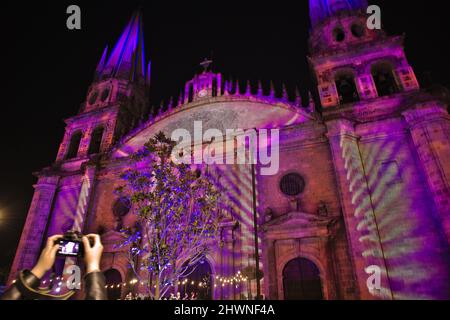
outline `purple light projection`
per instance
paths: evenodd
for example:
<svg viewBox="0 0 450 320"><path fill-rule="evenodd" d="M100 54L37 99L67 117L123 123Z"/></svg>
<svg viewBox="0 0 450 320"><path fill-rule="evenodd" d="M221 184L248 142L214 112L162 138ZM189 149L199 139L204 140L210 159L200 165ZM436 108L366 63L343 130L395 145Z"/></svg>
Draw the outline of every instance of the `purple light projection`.
<svg viewBox="0 0 450 320"><path fill-rule="evenodd" d="M417 170L417 160L408 147L407 137L401 134L389 138L389 132L400 132L405 129L400 122L378 127L373 134L387 135L374 143L368 139L358 143L346 135L341 135L340 142L341 157L344 163L356 221L353 232L359 235L358 241L362 250L361 255L365 264L357 266L359 272L371 265L379 265L383 273L382 290L372 292L375 296L385 299L432 299L436 292L445 292L449 286L448 271L445 267L449 254L442 250L445 246L445 239L439 235L433 204L430 198L422 198L428 191L425 187L425 179ZM414 289L425 282L429 285L418 290ZM380 159L398 159L395 161L380 161ZM403 201L399 202L400 197Z"/></svg>
<svg viewBox="0 0 450 320"><path fill-rule="evenodd" d="M309 5L310 5L310 9L312 26L315 26L328 17L330 17L340 11L364 9L368 7L367 0L310 0Z"/></svg>
<svg viewBox="0 0 450 320"><path fill-rule="evenodd" d="M123 32L107 61L106 64L104 63L106 56L107 49L103 52L102 58L97 69L97 73L103 76L120 78L128 74L131 68L132 73L130 79L135 80L139 78L145 79L146 73L145 53L143 31L142 13L138 10L134 15ZM147 74L147 78L149 78L149 74Z"/></svg>
<svg viewBox="0 0 450 320"><path fill-rule="evenodd" d="M68 227L86 225L93 233L104 227L110 244L114 242L114 220L111 205L114 186L119 179L117 173L130 167L127 158L159 131L164 131L169 137L175 128L191 129L193 119L208 119L208 128L283 128L280 176L291 169L309 178L307 192L298 199L287 199L279 195L277 179L257 179L256 188L258 215L269 207L277 218L291 211L320 220L315 214L316 204L325 197L331 204L329 214L338 217L344 212L346 240L331 239L340 251L315 250L321 243L310 242L322 236L305 234L296 225L295 236L283 234L279 246L262 241L259 233L259 256L268 258L260 262L266 269L265 280L266 294L276 298L283 298L281 286L277 287L276 270L282 270L288 259L307 254L320 269L327 298L412 299L449 298L443 294L449 290L448 245L442 232L435 202L427 185L427 178L421 168L432 157L425 152L418 158L410 127L401 114L407 106L401 95L379 98L370 77L371 63L367 64L355 82L361 92L370 92L367 96L361 95L361 101L351 106L324 105L323 115L330 113L333 119L318 118L313 101L304 109L299 95L290 101L284 88L280 98L272 85L266 94L259 82L256 94L249 83L244 90L238 82L222 81L222 75L206 71L189 82L175 105L173 101L157 115L123 136L98 172L83 168L90 132L101 121L111 121L111 132L104 135L112 141L116 114L105 114L100 119L90 115L81 120L74 118L73 127L87 130L76 162L62 164L63 173L55 171L52 184L41 178L27 224L46 224L50 212L48 234L59 233ZM199 169L206 171L223 191L223 208L226 218L222 225L221 241L212 244L211 254L206 257L213 274L229 277L242 269L255 266L252 165L199 165ZM99 79L110 77L130 81L136 80L150 82L151 64L145 65L141 13L135 13L110 55L106 46L97 68ZM413 71L407 62L403 51L393 39L391 48L371 53L371 61L397 57L393 69L405 96L419 88ZM368 2L364 0L310 0L312 23L314 27L337 12L364 8ZM45 235L44 227L38 231L29 228L25 230L13 272L30 265L38 252L39 237ZM317 74L323 85L332 86L334 72L343 65L351 66L356 57L366 64L360 52L350 52L348 57L328 55L326 62L318 60L319 67L326 63L327 74ZM382 289L369 294L365 288L368 276L364 270L374 264L382 269ZM126 264L120 260L120 254L109 248L102 263L107 267L119 269L126 278ZM213 298L237 299L245 288L217 287ZM70 135L71 126L59 153L64 154ZM124 219L124 225L133 226L132 218ZM333 274L335 269L342 270L348 275ZM299 200L295 209L288 200ZM364 118L356 124L348 118ZM447 155L442 143L441 159ZM439 170L428 164L432 173ZM204 152L207 145L202 144L200 151ZM30 243L36 252L30 253ZM337 286L341 293L332 292ZM206 96L198 94L206 90Z"/></svg>

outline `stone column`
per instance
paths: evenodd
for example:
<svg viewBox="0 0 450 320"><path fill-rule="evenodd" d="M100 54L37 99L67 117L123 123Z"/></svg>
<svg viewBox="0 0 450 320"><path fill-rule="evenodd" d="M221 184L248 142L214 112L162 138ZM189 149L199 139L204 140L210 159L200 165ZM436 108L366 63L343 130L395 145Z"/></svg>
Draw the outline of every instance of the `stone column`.
<svg viewBox="0 0 450 320"><path fill-rule="evenodd" d="M428 183L429 190L431 191L436 208L448 242L450 243L450 116L443 106L433 104L419 106L414 109L402 113L410 127L410 133Z"/></svg>
<svg viewBox="0 0 450 320"><path fill-rule="evenodd" d="M72 229L74 231L78 231L83 233L88 210L91 198L93 191L96 169L95 165L86 165L84 175L81 180L81 189L79 194L77 207ZM77 259L69 257L65 259L64 272L63 276L64 280L64 284L68 278L71 274L70 273L66 274L66 270L71 266L77 264Z"/></svg>
<svg viewBox="0 0 450 320"><path fill-rule="evenodd" d="M269 238L265 239L264 238L265 252L263 255L263 269L265 277L264 286L264 292L265 296L269 298L269 300L279 300L278 293L278 284L276 263L275 248L275 240Z"/></svg>
<svg viewBox="0 0 450 320"><path fill-rule="evenodd" d="M376 218L368 185L363 161L361 157L358 140L354 130L354 125L350 120L340 119L328 121L326 125L328 129L328 136L332 153L340 200L343 212L355 276L361 299L392 299L392 295L381 241L377 228ZM381 272L381 290L369 292L367 281L370 276L365 269L371 266L377 266Z"/></svg>
<svg viewBox="0 0 450 320"><path fill-rule="evenodd" d="M57 161L63 161L67 152L67 149L70 143L71 137L72 132L66 129L62 143L60 145L59 150L57 156Z"/></svg>
<svg viewBox="0 0 450 320"><path fill-rule="evenodd" d="M88 155L88 151L91 138L93 129L92 127L87 127L89 128L84 128L82 131L82 138L80 142L78 153L78 157L85 157Z"/></svg>
<svg viewBox="0 0 450 320"><path fill-rule="evenodd" d="M226 277L231 277L235 275L234 256L234 233L233 231L236 224L233 221L228 223L224 223L219 226L222 228L222 238L221 240L223 244L222 253L222 275ZM231 300L235 298L234 295L235 289L233 285L226 284L223 290L223 299L227 300Z"/></svg>
<svg viewBox="0 0 450 320"><path fill-rule="evenodd" d="M60 177L56 176L48 175L41 173L38 178L38 183L34 186L35 190L31 205L27 217L22 233L20 241L17 249L15 258L9 275L8 284L10 284L17 276L18 272L24 269L31 269L37 261L40 254L43 238L50 215L55 195L56 189L58 185Z"/></svg>
<svg viewBox="0 0 450 320"><path fill-rule="evenodd" d="M81 184L82 184L78 201L73 229L78 231L83 232L89 206L94 188L96 169L96 165L87 165L85 169L84 175L81 180Z"/></svg>

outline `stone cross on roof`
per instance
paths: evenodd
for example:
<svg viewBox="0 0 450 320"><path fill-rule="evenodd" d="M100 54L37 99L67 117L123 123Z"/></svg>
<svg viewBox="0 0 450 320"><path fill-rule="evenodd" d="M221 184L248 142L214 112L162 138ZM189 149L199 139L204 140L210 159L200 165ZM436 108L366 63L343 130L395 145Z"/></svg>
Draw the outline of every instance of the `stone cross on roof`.
<svg viewBox="0 0 450 320"><path fill-rule="evenodd" d="M212 60L205 58L203 62L200 63L200 67L201 65L204 69L204 71L202 72L206 73L212 64L213 62Z"/></svg>

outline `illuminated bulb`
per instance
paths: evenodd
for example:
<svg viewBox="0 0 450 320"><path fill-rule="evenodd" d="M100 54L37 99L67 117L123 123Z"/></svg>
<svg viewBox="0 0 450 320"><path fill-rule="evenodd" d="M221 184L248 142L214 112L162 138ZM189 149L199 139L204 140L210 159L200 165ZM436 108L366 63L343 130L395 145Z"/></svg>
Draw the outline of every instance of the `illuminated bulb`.
<svg viewBox="0 0 450 320"><path fill-rule="evenodd" d="M191 285L194 285L196 283L193 281L192 280Z"/></svg>

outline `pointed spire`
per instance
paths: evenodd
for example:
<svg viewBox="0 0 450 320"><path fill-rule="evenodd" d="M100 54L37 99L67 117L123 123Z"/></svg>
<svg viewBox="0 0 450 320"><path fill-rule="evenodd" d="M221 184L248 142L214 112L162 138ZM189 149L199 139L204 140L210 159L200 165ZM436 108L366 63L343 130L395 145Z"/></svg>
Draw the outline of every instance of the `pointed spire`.
<svg viewBox="0 0 450 320"><path fill-rule="evenodd" d="M222 93L226 96L230 95L229 94L229 82L230 81L226 80L224 82L224 93Z"/></svg>
<svg viewBox="0 0 450 320"><path fill-rule="evenodd" d="M302 100L300 90L298 86L296 86L295 91L295 102L298 107L302 107Z"/></svg>
<svg viewBox="0 0 450 320"><path fill-rule="evenodd" d="M263 96L263 90L262 81L260 80L258 80L258 93L257 91L258 96L261 96L259 97Z"/></svg>
<svg viewBox="0 0 450 320"><path fill-rule="evenodd" d="M97 76L98 75L100 75L103 70L105 66L105 64L107 57L108 50L108 46L106 46L104 50L100 61L96 69Z"/></svg>
<svg viewBox="0 0 450 320"><path fill-rule="evenodd" d="M153 105L151 108L150 116L151 120L154 120L157 115L157 107Z"/></svg>
<svg viewBox="0 0 450 320"><path fill-rule="evenodd" d="M136 11L118 41L110 55L102 72L103 76L127 79L134 81L144 81L146 72L145 67L145 57L142 15L141 11ZM149 75L147 69L147 80Z"/></svg>
<svg viewBox="0 0 450 320"><path fill-rule="evenodd" d="M316 110L316 108L314 100L311 92L309 90L308 95L309 93L309 99L308 110L310 113L314 113Z"/></svg>
<svg viewBox="0 0 450 320"><path fill-rule="evenodd" d="M153 112L154 114L154 110L152 106L150 109L150 111L148 115L148 119L149 121L153 121L154 117Z"/></svg>
<svg viewBox="0 0 450 320"><path fill-rule="evenodd" d="M228 85L227 90L229 95L232 95L233 87L233 80L231 76L228 81Z"/></svg>
<svg viewBox="0 0 450 320"><path fill-rule="evenodd" d="M366 9L368 5L367 0L309 0L309 6L311 22L312 26L314 27L325 19L334 15L341 11L356 10Z"/></svg>
<svg viewBox="0 0 450 320"><path fill-rule="evenodd" d="M247 82L246 88L246 92L245 95L250 96L251 94L251 83L249 79Z"/></svg>
<svg viewBox="0 0 450 320"><path fill-rule="evenodd" d="M282 99L286 101L290 100L289 99L288 93L287 91L287 87L285 83L283 83L282 86Z"/></svg>
<svg viewBox="0 0 450 320"><path fill-rule="evenodd" d="M271 98L275 98L275 88L273 80L271 80L270 83L270 96Z"/></svg>
<svg viewBox="0 0 450 320"><path fill-rule="evenodd" d="M240 93L240 87L239 80L240 79L236 78L235 87L235 95L239 95Z"/></svg>
<svg viewBox="0 0 450 320"><path fill-rule="evenodd" d="M174 105L174 100L173 95L169 100L168 107L168 111L172 111L172 110L174 106L173 103Z"/></svg>
<svg viewBox="0 0 450 320"><path fill-rule="evenodd" d="M182 90L179 95L178 102L177 106L179 106L183 105L183 100L184 102L183 95L183 90Z"/></svg>
<svg viewBox="0 0 450 320"><path fill-rule="evenodd" d="M147 86L150 86L151 82L151 71L152 63L150 60L147 66L146 81Z"/></svg>

